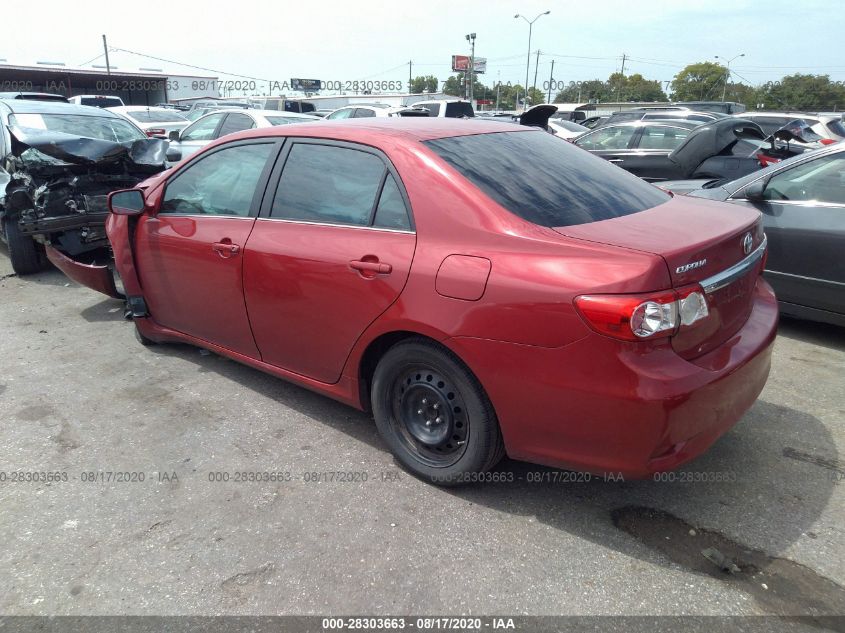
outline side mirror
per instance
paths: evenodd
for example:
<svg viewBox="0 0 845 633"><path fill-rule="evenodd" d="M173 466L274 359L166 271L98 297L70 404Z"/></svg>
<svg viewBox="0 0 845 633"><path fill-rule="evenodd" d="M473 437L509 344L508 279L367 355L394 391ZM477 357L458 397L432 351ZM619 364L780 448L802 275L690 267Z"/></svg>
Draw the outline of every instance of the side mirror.
<svg viewBox="0 0 845 633"><path fill-rule="evenodd" d="M176 148L168 147L166 154L166 161L171 163L180 161L182 158L182 152Z"/></svg>
<svg viewBox="0 0 845 633"><path fill-rule="evenodd" d="M108 197L108 208L110 212L117 215L134 216L139 215L144 211L145 205L144 196L142 190L138 189L129 189L111 192Z"/></svg>
<svg viewBox="0 0 845 633"><path fill-rule="evenodd" d="M168 138L170 141L177 142L180 140L180 132L177 130L171 130L168 135Z"/></svg>
<svg viewBox="0 0 845 633"><path fill-rule="evenodd" d="M748 200L754 202L760 202L765 200L764 195L767 183L765 179L760 179L748 185L743 191L743 197Z"/></svg>

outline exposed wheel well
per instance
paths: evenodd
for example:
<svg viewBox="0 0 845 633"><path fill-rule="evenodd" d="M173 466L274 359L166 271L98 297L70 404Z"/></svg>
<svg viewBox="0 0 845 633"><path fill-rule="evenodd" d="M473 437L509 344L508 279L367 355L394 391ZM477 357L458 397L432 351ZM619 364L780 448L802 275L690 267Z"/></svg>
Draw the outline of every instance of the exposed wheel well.
<svg viewBox="0 0 845 633"><path fill-rule="evenodd" d="M362 357L359 367L359 386L361 402L367 412L371 409L370 401L370 390L375 369L380 359L391 347L404 340L413 338L429 340L436 343L436 340L416 332L408 331L397 331L384 334L376 338L369 344Z"/></svg>

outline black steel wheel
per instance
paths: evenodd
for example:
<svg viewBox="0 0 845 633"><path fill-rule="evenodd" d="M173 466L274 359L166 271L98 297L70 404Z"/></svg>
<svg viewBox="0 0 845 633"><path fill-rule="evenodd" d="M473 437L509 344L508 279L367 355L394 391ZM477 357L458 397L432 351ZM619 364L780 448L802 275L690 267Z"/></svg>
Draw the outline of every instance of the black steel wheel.
<svg viewBox="0 0 845 633"><path fill-rule="evenodd" d="M395 345L383 356L375 371L372 388L372 403L375 420L381 434L400 462L414 474L441 485L455 485L472 481L472 474L486 472L503 456L502 438L492 406L477 379L455 355L441 346L426 339L412 339Z"/></svg>

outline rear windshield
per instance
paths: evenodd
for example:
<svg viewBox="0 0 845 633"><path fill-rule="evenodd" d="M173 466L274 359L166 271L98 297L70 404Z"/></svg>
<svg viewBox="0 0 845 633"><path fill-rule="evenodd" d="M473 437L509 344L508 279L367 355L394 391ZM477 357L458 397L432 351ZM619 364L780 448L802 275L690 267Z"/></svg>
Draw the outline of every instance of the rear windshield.
<svg viewBox="0 0 845 633"><path fill-rule="evenodd" d="M458 118L463 117L475 117L474 111L470 103L464 102L450 102L446 104L445 116Z"/></svg>
<svg viewBox="0 0 845 633"><path fill-rule="evenodd" d="M839 136L845 137L845 125L842 120L832 120L827 123L828 129L833 133Z"/></svg>
<svg viewBox="0 0 845 633"><path fill-rule="evenodd" d="M116 116L106 117L83 115L19 113L9 117L10 125L33 129L54 131L81 137L85 137L121 143L146 138L142 132L128 122Z"/></svg>
<svg viewBox="0 0 845 633"><path fill-rule="evenodd" d="M289 124L307 122L313 119L302 117L289 117L270 115L265 117L273 126Z"/></svg>
<svg viewBox="0 0 845 633"><path fill-rule="evenodd" d="M83 105L99 107L104 108L109 107L122 106L123 102L120 98L112 97L84 97L80 99L80 104Z"/></svg>
<svg viewBox="0 0 845 633"><path fill-rule="evenodd" d="M543 131L492 133L439 139L423 142L431 149L498 204L522 218L539 225L555 227L583 224L632 214L661 204L669 200L668 194L594 155Z"/></svg>
<svg viewBox="0 0 845 633"><path fill-rule="evenodd" d="M133 119L140 122L149 123L182 122L188 121L184 116L175 112L159 110L153 110L151 111L130 111L126 113Z"/></svg>

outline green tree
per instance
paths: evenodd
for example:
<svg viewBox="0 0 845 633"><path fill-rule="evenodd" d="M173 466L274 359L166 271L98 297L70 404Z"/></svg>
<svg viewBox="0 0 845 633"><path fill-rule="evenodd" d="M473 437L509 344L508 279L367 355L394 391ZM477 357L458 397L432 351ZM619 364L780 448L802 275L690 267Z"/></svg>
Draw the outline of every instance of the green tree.
<svg viewBox="0 0 845 633"><path fill-rule="evenodd" d="M449 77L444 84L443 91L446 95L457 96L462 96L465 94L463 73Z"/></svg>
<svg viewBox="0 0 845 633"><path fill-rule="evenodd" d="M694 63L687 66L675 76L671 85L672 89L672 99L678 101L715 99L721 96L721 89L726 79L727 69L720 64L711 62Z"/></svg>
<svg viewBox="0 0 845 633"><path fill-rule="evenodd" d="M614 73L608 80L608 86L617 86L621 88L618 95L618 101L652 102L669 101L661 86L659 81L653 80L646 80L642 75L637 73L627 76L623 76L619 73Z"/></svg>
<svg viewBox="0 0 845 633"><path fill-rule="evenodd" d="M411 80L409 89L409 93L418 94L425 92L433 93L439 91L439 82L436 76L430 75L418 76Z"/></svg>
<svg viewBox="0 0 845 633"><path fill-rule="evenodd" d="M780 81L767 83L760 87L757 94L758 102L763 104L766 109L813 110L838 110L845 106L845 86L838 83L831 82L828 75L796 74L783 77Z"/></svg>
<svg viewBox="0 0 845 633"><path fill-rule="evenodd" d="M569 82L568 86L563 90L557 93L554 100L555 103L583 103L607 101L612 100L611 91L607 82L597 79L579 82Z"/></svg>

